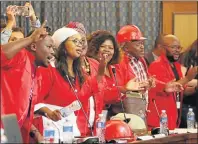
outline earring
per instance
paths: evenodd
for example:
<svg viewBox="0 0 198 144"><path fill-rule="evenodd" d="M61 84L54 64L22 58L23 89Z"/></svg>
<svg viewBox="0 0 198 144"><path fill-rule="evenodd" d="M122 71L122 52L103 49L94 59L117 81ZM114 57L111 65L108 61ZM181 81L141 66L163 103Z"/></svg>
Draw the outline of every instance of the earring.
<svg viewBox="0 0 198 144"><path fill-rule="evenodd" d="M64 52L65 56L67 56L67 53L65 49Z"/></svg>

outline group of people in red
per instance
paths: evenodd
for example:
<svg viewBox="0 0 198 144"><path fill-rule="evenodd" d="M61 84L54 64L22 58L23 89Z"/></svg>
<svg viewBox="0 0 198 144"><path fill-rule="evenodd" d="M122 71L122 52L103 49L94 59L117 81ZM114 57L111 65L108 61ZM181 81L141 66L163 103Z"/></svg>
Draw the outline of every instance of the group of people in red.
<svg viewBox="0 0 198 144"><path fill-rule="evenodd" d="M156 61L155 61L148 66L144 56L144 42L146 38L142 36L140 29L134 25L125 25L117 32L116 39L110 31L102 30L98 30L92 33L87 37L86 31L82 23L76 22L71 22L51 34L46 27L46 21L39 27L34 29L27 37L18 39L18 40L1 45L1 115L15 113L21 130L24 143L30 142L30 132L34 133L34 139L39 142L43 140L42 133L42 119L34 119L35 105L40 103L60 106L65 107L79 99L88 117L92 117L91 127L95 130L95 122L99 115L105 107L106 104L113 104L118 102L126 97L126 92L131 91L142 93L147 103L147 107L145 111L147 118L148 129L159 126L159 116L153 101L158 107L158 111L165 109L168 116L168 126L170 130L178 127L179 122L179 118L176 105L178 93L180 97L179 102L182 102L182 96L187 90L184 86L193 79L197 73L197 67L190 68L186 76L182 76L181 67L178 61L180 56L181 46L178 38L172 34L163 35L159 44L163 47L163 51ZM81 109L75 111L77 125L81 136L88 136L91 134L90 127L81 107ZM46 105L44 105L37 110L46 114L48 118L54 121L58 121L62 118L59 109L52 110Z"/></svg>

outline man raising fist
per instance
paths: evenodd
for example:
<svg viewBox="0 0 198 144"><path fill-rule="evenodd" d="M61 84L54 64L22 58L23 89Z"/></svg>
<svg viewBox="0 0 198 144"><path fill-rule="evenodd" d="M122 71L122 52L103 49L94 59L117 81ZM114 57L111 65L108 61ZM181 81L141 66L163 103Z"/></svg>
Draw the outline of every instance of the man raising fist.
<svg viewBox="0 0 198 144"><path fill-rule="evenodd" d="M37 29L33 32L31 36L6 44L1 46L1 70L2 74L1 83L1 98L2 102L1 107L1 111L2 115L7 114L15 113L17 117L18 123L21 128L23 139L24 144L29 142L29 133L32 122L34 108L37 98L37 91L39 87L37 83L38 76L37 78L36 70L38 66L42 66L47 67L49 64L54 52L53 49L54 42L44 27L46 22L44 22L41 28Z"/></svg>

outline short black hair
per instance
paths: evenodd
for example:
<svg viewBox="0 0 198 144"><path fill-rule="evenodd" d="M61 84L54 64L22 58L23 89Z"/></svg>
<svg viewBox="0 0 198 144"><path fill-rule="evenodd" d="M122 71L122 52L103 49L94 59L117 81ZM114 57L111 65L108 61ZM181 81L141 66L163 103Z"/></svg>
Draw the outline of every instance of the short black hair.
<svg viewBox="0 0 198 144"><path fill-rule="evenodd" d="M102 44L103 43L107 40L111 40L113 44L114 48L114 53L112 58L108 64L116 64L120 62L121 56L120 50L118 46L117 42L112 34L108 31L103 30L99 30L94 32L93 32L89 38L88 41L88 47L87 56L92 58L97 59L97 54L98 56L99 49Z"/></svg>
<svg viewBox="0 0 198 144"><path fill-rule="evenodd" d="M48 33L48 35L52 36L53 35L52 31L50 27L47 26L43 28L46 28L46 30ZM35 31L33 30L29 32L26 37L29 37L31 35L33 35L31 34Z"/></svg>
<svg viewBox="0 0 198 144"><path fill-rule="evenodd" d="M163 37L167 35L168 34L160 34L156 37L155 41L154 48L157 48L157 44L158 45L163 43Z"/></svg>
<svg viewBox="0 0 198 144"><path fill-rule="evenodd" d="M197 66L198 62L197 64L197 54L196 56L198 49L197 51L198 47L198 39L196 39L189 47L190 50L189 51L185 53L184 60L184 66L186 67L190 67L191 65L196 66Z"/></svg>
<svg viewBox="0 0 198 144"><path fill-rule="evenodd" d="M12 32L20 32L24 34L24 30L22 28L18 27L14 27L13 29L12 27Z"/></svg>

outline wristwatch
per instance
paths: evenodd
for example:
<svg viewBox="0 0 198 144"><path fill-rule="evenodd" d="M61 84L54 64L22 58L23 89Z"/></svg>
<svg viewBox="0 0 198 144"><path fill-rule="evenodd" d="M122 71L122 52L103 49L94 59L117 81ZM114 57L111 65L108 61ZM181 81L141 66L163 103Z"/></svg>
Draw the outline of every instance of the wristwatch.
<svg viewBox="0 0 198 144"><path fill-rule="evenodd" d="M32 130L32 132L31 130L29 134L31 138L35 138L35 133L39 131L37 130Z"/></svg>

